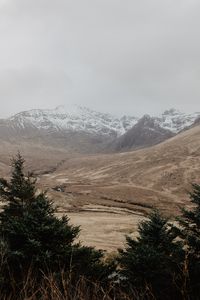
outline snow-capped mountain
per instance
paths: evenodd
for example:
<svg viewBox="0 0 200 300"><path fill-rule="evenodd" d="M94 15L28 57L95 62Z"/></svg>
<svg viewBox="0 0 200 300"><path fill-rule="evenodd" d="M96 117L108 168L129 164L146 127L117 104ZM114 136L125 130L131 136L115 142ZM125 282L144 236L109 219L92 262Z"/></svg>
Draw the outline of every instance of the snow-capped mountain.
<svg viewBox="0 0 200 300"><path fill-rule="evenodd" d="M117 138L109 144L110 148L116 151L125 151L133 149L137 149L146 147L154 145L166 140L184 130L196 124L200 117L200 113L186 114L180 112L174 109L171 109L164 112L161 116L153 117L146 115L139 119L137 123L123 135Z"/></svg>
<svg viewBox="0 0 200 300"><path fill-rule="evenodd" d="M75 105L70 107L58 106L58 108L45 110L39 109L21 112L13 116L8 119L12 124L16 128L22 129L28 127L39 129L55 131L66 131L83 132L111 136L120 136L124 134L135 125L136 125L140 118L133 116L125 116L118 118L112 115L95 111L85 107ZM199 116L200 118L200 113L186 114L173 109L165 111L161 116L152 117L155 123L162 128L170 131L174 133L177 133L192 125Z"/></svg>
<svg viewBox="0 0 200 300"><path fill-rule="evenodd" d="M88 108L80 106L74 106L69 107L59 106L55 109L50 110L32 110L19 113L9 118L13 125L14 126L22 129L28 127L36 128L40 130L63 131L83 132L92 134L112 136L118 136L123 134L129 129L137 123L138 118L129 116L123 116L122 118L118 118L109 114L97 112Z"/></svg>
<svg viewBox="0 0 200 300"><path fill-rule="evenodd" d="M112 115L95 111L88 108L74 105L69 107L60 106L51 110L46 110L38 109L21 112L7 119L0 120L0 139L20 142L23 141L37 143L69 149L73 151L88 153L102 151L124 151L132 149L138 149L159 143L173 136L183 130L194 125L195 121L200 119L200 113L186 114L173 109L165 111L162 115L153 117L146 115L140 118L133 116L116 117Z"/></svg>
<svg viewBox="0 0 200 300"><path fill-rule="evenodd" d="M132 149L136 149L143 148L157 144L162 142L169 138L174 136L175 134L171 131L162 127L159 123L157 119L157 118L150 117L149 115L144 115L135 125L124 134L113 141L112 141L109 146L111 150L112 149L116 151L124 152Z"/></svg>
<svg viewBox="0 0 200 300"><path fill-rule="evenodd" d="M177 133L191 126L196 120L196 119L200 117L200 112L198 112L190 114L186 114L177 110L173 109L169 109L171 110L166 110L161 116L155 117L155 119L158 125L164 129L166 129L172 131L173 133Z"/></svg>

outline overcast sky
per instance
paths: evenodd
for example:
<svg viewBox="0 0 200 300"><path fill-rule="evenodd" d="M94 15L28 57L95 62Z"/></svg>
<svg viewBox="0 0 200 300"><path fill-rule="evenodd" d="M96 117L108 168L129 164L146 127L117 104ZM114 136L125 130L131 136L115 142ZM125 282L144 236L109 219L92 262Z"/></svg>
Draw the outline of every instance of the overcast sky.
<svg viewBox="0 0 200 300"><path fill-rule="evenodd" d="M127 114L140 115L145 113L156 114L168 108L174 107L187 112L200 111L200 0L194 0L28 0L0 0L0 101L1 107L0 116L7 116L19 111L34 108L53 108L61 104L80 104L94 109L119 115Z"/></svg>

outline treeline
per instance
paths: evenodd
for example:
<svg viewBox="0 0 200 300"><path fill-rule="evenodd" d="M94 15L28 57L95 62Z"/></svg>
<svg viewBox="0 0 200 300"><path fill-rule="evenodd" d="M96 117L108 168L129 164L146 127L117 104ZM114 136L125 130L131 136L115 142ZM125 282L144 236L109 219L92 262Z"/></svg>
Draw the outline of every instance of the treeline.
<svg viewBox="0 0 200 300"><path fill-rule="evenodd" d="M0 197L4 204L0 214L0 299L39 300L97 300L163 299L200 299L200 185L193 184L193 191L190 195L191 201L191 210L182 209L182 214L177 220L176 225L171 223L156 210L152 211L147 220L139 224L137 238L126 237L126 248L118 250L118 254L112 258L107 258L104 252L91 247L86 247L76 241L81 228L70 225L67 217L58 218L54 215L56 211L45 192L38 192L36 188L36 181L32 173L24 174L24 160L19 153L12 163L12 170L10 182L3 178L0 179Z"/></svg>

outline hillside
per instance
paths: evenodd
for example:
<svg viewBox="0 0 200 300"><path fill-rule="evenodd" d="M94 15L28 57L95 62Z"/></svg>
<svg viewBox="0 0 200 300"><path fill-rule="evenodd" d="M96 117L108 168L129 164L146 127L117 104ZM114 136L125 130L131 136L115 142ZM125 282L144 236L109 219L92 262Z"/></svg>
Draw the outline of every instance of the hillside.
<svg viewBox="0 0 200 300"><path fill-rule="evenodd" d="M175 133L174 133L168 129L163 128L157 121L156 118L150 117L149 115L145 115L145 116L138 120L138 122L130 129L124 134L121 136L117 138L109 145L112 150L119 152L123 152L128 151L132 149L137 149L144 148L161 143L162 142L175 135Z"/></svg>
<svg viewBox="0 0 200 300"><path fill-rule="evenodd" d="M173 206L182 201L179 196L185 195L185 190L188 186L189 182L197 180L200 174L199 167L200 159L199 155L200 145L200 125L182 133L158 145L145 149L132 152L108 155L98 155L78 157L67 160L56 172L53 177L58 183L65 182L69 187L73 186L73 182L84 190L92 189L95 187L109 197L109 194L116 191L119 199L124 189L130 197L134 197L136 201L153 204L161 198L168 200ZM169 211L170 207L163 207L164 210ZM162 205L162 200L156 204ZM136 195L133 191L137 191ZM130 194L128 191L130 188Z"/></svg>
<svg viewBox="0 0 200 300"><path fill-rule="evenodd" d="M150 116L146 115L142 117L129 116L127 115L119 117L104 113L94 111L88 108L74 105L76 106L68 107L60 106L54 109L43 110L39 109L21 112L9 118L0 120L0 138L2 141L9 142L14 144L19 143L34 143L34 145L53 147L70 153L93 154L98 153L121 152L143 148L157 144L167 139L193 125L200 115L199 113L187 114L182 113L173 109L166 111L159 116Z"/></svg>
<svg viewBox="0 0 200 300"><path fill-rule="evenodd" d="M49 193L56 201L59 205L59 213L63 213L67 211L73 222L83 225L83 233L82 238L90 244L94 244L100 246L104 244L104 240L105 234L111 237L111 243L106 246L110 249L117 247L117 243L123 243L124 232L134 232L138 221L141 220L152 207L157 207L165 214L169 216L175 216L180 213L180 208L190 205L187 191L191 188L190 183L195 182L200 183L200 126L197 126L158 145L145 149L132 152L109 155L96 155L79 157L68 159L54 172L42 175L39 183L46 187L51 187ZM100 239L95 235L96 229L99 233ZM112 236L118 236L113 243ZM118 218L120 218L120 227L119 225ZM91 233L90 227L94 228Z"/></svg>
<svg viewBox="0 0 200 300"><path fill-rule="evenodd" d="M110 241L106 246L108 250L114 249L123 243L125 233L135 231L138 220L141 220L152 207L156 207L168 215L173 216L179 214L180 208L189 204L187 191L190 187L190 182L200 182L200 124L158 145L144 149L125 153L90 155L72 155L65 151L45 146L38 146L33 143L21 143L14 145L3 141L0 146L0 169L2 175L8 175L10 157L20 150L27 160L27 167L35 171L38 177L38 185L47 190L50 196L58 207L58 214L67 213L76 224L82 225L83 231L81 237L87 244L96 245L103 248L106 235Z"/></svg>
<svg viewBox="0 0 200 300"><path fill-rule="evenodd" d="M70 154L66 151L47 146L37 145L25 142L12 145L8 142L1 142L0 149L0 169L2 175L8 175L10 157L20 150L27 160L27 167L35 171L38 178L38 186L48 190L48 194L58 207L58 214L67 213L75 224L81 225L83 230L80 238L87 244L110 250L115 249L124 243L124 233L135 233L138 221L142 219L152 207L156 207L169 216L176 216L182 207L189 205L187 192L190 188L190 182L200 183L200 124L157 145L140 150L125 153L85 155Z"/></svg>

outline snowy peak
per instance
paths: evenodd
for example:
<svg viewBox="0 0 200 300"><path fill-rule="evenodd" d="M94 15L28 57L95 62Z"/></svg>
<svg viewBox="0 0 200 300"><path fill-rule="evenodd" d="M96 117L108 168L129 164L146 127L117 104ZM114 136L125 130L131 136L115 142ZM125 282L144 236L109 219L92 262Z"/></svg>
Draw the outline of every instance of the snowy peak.
<svg viewBox="0 0 200 300"><path fill-rule="evenodd" d="M101 135L113 136L113 137L121 135L125 133L129 129L137 123L138 119L135 117L125 116L121 118L118 118L109 114L101 113L82 106L75 105L67 107L63 106L59 106L54 109L50 110L43 110L41 109L22 112L8 119L13 122L20 128L24 128L28 126L34 128L41 130L42 129L50 129L56 131L72 131L90 133Z"/></svg>
<svg viewBox="0 0 200 300"><path fill-rule="evenodd" d="M62 148L81 153L95 153L103 151L126 151L134 149L138 149L154 145L163 141L173 136L183 130L195 125L196 120L200 120L200 113L186 114L173 109L168 110L159 116L154 117L146 115L140 118L132 116L127 116L117 117L110 114L95 111L83 106L74 105L72 106L59 106L54 109L36 109L22 112L4 120L0 120L0 139L13 141L18 140L48 145L55 147Z"/></svg>
<svg viewBox="0 0 200 300"><path fill-rule="evenodd" d="M154 118L148 115L144 115L136 124L123 135L116 139L110 144L110 148L114 150L114 151L118 151L122 152L137 149L148 147L162 142L169 138L174 136L174 133L161 127L157 121L157 118Z"/></svg>
<svg viewBox="0 0 200 300"><path fill-rule="evenodd" d="M90 134L100 135L115 138L124 134L138 123L143 123L143 126L148 127L159 127L175 134L194 124L196 119L200 118L200 113L186 114L174 109L166 110L161 116L152 117L148 115L144 115L141 119L133 116L124 116L120 118L114 116L110 114L98 112L82 106L74 105L72 106L59 106L54 109L50 109L44 110L40 109L36 109L19 113L8 119L11 123L13 127L21 129L30 128L38 130L49 130L52 132L65 131L82 132Z"/></svg>
<svg viewBox="0 0 200 300"><path fill-rule="evenodd" d="M161 115L162 116L156 118L157 121L159 125L160 126L165 129L172 131L173 133L177 133L185 129L193 124L194 124L195 120L200 117L200 112L198 112L191 114L186 114L172 108L173 109L167 110Z"/></svg>
<svg viewBox="0 0 200 300"><path fill-rule="evenodd" d="M139 119L139 118L132 116L125 116L118 118L112 115L95 111L83 106L74 105L72 106L59 106L54 109L46 109L48 110L36 109L22 112L15 115L9 119L15 127L22 128L31 127L40 130L42 129L47 130L51 129L51 131L75 131L111 136L116 137L122 135L139 122L143 122L145 126L150 126L153 121L153 126L157 125L162 128L170 131L174 133L177 133L190 126L194 123L196 119L200 117L200 113L186 114L173 109L167 110L160 116L153 117L146 115Z"/></svg>

